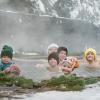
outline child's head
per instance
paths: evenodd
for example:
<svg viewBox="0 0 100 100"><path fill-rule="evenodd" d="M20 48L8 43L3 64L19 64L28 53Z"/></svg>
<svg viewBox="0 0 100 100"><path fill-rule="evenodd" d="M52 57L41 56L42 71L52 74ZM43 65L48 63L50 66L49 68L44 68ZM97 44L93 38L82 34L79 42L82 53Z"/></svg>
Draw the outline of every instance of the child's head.
<svg viewBox="0 0 100 100"><path fill-rule="evenodd" d="M13 54L13 50L10 46L4 45L1 51L1 56L2 62L7 63L11 60L12 60Z"/></svg>
<svg viewBox="0 0 100 100"><path fill-rule="evenodd" d="M96 50L92 48L88 48L88 50L87 48L84 54L85 58L88 62L92 62L96 60Z"/></svg>
<svg viewBox="0 0 100 100"><path fill-rule="evenodd" d="M55 52L51 53L50 53L48 57L48 62L51 67L54 67L58 65L59 63L59 58L57 53Z"/></svg>
<svg viewBox="0 0 100 100"><path fill-rule="evenodd" d="M65 59L66 59L67 54L68 56L68 51L66 47L59 47L57 53L58 51L59 58L61 61Z"/></svg>
<svg viewBox="0 0 100 100"><path fill-rule="evenodd" d="M59 45L53 43L49 45L47 49L47 53L49 54L53 52L57 52L58 46Z"/></svg>

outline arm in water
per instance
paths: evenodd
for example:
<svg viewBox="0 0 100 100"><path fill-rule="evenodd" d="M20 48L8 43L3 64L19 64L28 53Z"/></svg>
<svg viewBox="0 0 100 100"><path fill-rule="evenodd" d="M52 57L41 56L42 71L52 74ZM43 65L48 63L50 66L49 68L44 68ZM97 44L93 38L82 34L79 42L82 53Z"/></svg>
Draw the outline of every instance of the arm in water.
<svg viewBox="0 0 100 100"><path fill-rule="evenodd" d="M3 71L5 74L9 74L12 73L16 75L19 75L21 71L20 70L18 66L19 65L13 64L11 66L7 68Z"/></svg>

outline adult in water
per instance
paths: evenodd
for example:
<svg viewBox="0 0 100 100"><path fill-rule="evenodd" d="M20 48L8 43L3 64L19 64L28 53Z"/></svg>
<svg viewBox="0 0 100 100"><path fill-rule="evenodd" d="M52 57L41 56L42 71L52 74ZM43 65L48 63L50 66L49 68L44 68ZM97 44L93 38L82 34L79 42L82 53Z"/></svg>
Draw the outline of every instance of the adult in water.
<svg viewBox="0 0 100 100"><path fill-rule="evenodd" d="M92 48L87 48L89 49L86 49L84 53L85 61L84 63L86 67L90 68L94 68L92 69L96 68L100 68L100 62L97 58L96 50Z"/></svg>

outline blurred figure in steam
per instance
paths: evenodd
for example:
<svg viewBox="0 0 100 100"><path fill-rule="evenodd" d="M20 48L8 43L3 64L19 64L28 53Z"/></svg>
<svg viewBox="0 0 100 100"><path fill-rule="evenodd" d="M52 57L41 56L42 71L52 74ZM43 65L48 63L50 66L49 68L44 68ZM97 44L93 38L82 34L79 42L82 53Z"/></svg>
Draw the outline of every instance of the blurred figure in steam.
<svg viewBox="0 0 100 100"><path fill-rule="evenodd" d="M4 45L1 51L1 55L0 68L0 73L2 73L6 74L10 76L15 76L20 74L20 70L18 66L14 63L12 59L13 57L13 50L10 46L6 45Z"/></svg>
<svg viewBox="0 0 100 100"><path fill-rule="evenodd" d="M59 46L57 44L53 43L49 45L47 49L47 53L48 55L53 52L57 52L57 50Z"/></svg>

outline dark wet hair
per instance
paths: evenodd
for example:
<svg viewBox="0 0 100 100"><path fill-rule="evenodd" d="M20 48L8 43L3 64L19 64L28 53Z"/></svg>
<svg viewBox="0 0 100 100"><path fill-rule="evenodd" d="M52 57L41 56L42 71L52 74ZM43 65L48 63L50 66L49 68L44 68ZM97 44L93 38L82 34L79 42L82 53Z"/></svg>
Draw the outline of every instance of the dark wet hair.
<svg viewBox="0 0 100 100"><path fill-rule="evenodd" d="M65 47L59 47L57 51L58 53L58 55L61 51L65 51L67 56L68 54L68 49Z"/></svg>
<svg viewBox="0 0 100 100"><path fill-rule="evenodd" d="M50 59L51 60L53 57L57 62L58 65L59 63L59 58L58 53L55 52L51 53L50 53L48 57L48 63Z"/></svg>

